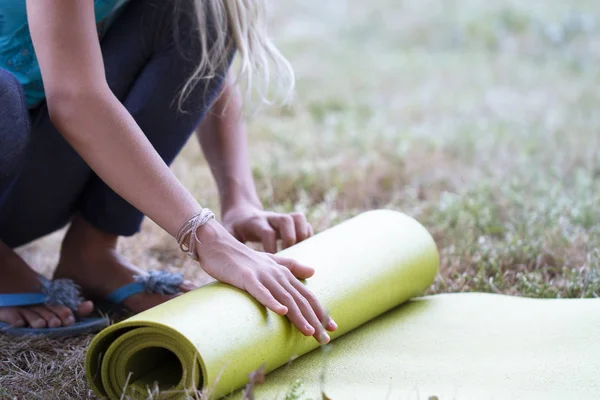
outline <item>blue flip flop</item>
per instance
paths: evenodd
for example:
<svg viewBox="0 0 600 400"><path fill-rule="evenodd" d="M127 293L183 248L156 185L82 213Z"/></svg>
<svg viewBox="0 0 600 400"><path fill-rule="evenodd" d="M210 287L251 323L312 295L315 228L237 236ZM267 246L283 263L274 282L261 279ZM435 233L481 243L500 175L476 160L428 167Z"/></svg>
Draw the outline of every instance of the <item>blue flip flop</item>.
<svg viewBox="0 0 600 400"><path fill-rule="evenodd" d="M151 293L165 295L173 295L180 292L180 287L184 281L183 275L179 273L173 273L166 271L148 271L148 274L134 276L134 283L125 285L117 289L108 295L103 299L95 299L96 308L108 312L116 307L122 307L122 302L131 296L140 293Z"/></svg>
<svg viewBox="0 0 600 400"><path fill-rule="evenodd" d="M172 295L180 292L180 286L185 281L182 274L163 271L149 271L148 274L134 276L135 282L125 285L115 290L103 299L95 301L95 308L108 313L116 307L121 307L121 303L129 297L139 293L154 293L164 295ZM39 304L56 305L63 305L75 311L83 300L81 296L80 288L72 280L64 279L49 280L40 276L41 288L41 293L0 294L0 307L35 305ZM6 322L0 322L0 333L4 333L17 336L36 335L55 337L74 336L83 334L96 333L110 325L110 321L107 317L81 318L71 326L54 328L14 327Z"/></svg>
<svg viewBox="0 0 600 400"><path fill-rule="evenodd" d="M74 311L76 310L83 300L80 294L80 289L72 280L64 279L49 280L40 276L41 290L39 293L34 293L0 294L0 307L36 305L46 304L47 305L63 305ZM0 333L16 336L20 336L41 335L51 337L56 337L73 336L90 333L96 333L109 325L110 321L104 317L96 317L94 318L82 318L76 321L73 325L54 328L44 328L16 327L4 322L0 322Z"/></svg>
<svg viewBox="0 0 600 400"><path fill-rule="evenodd" d="M131 296L140 293L154 293L164 295L172 295L180 292L180 287L184 281L183 275L179 273L173 273L166 271L149 271L147 274L134 276L135 282L121 287L106 296L106 300L114 304L122 303L126 299Z"/></svg>

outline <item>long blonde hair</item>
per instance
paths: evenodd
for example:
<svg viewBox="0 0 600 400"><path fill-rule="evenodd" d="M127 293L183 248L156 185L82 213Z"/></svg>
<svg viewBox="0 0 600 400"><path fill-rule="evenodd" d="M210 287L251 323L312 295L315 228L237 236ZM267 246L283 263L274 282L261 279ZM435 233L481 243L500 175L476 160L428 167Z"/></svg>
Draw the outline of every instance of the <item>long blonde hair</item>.
<svg viewBox="0 0 600 400"><path fill-rule="evenodd" d="M235 49L238 66L234 72L236 83L242 85L248 99L254 90L262 102L270 103L270 95L280 96L284 103L290 99L294 86L295 79L293 69L288 61L275 46L268 34L266 0L194 0L201 46L203 51L198 65L180 93L180 105L201 79L209 79L222 72L227 65L232 48Z"/></svg>

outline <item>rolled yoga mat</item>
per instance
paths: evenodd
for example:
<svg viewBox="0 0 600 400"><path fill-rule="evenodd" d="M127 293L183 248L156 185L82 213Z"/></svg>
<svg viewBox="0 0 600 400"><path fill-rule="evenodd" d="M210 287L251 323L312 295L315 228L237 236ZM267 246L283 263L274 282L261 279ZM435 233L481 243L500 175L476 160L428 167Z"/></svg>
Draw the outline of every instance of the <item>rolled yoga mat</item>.
<svg viewBox="0 0 600 400"><path fill-rule="evenodd" d="M266 309L245 292L221 283L212 283L109 327L97 335L91 343L86 356L86 377L97 396L119 399L123 393L133 397L146 398L156 382L164 398L186 398L186 390L208 390L215 399L245 387L251 373L263 367L269 372L319 347L314 338L303 336L288 320ZM413 219L401 213L387 209L367 212L316 235L308 240L279 253L314 267L317 273L305 282L338 324L338 330L329 335L334 339L353 330L425 291L431 285L438 270L439 258L435 243L425 228ZM385 358L386 354L373 354L374 358Z"/></svg>
<svg viewBox="0 0 600 400"><path fill-rule="evenodd" d="M285 319L265 310L245 294L220 284L204 287L108 329L96 337L88 353L86 371L95 393L115 398L122 392L129 370L134 372L128 383L139 390L156 379L162 387L212 387L213 398L244 386L250 373L266 363L268 371L280 366L254 388L254 399L319 400L329 398L333 400L476 399L600 399L600 299L539 300L480 293L448 294L409 299L421 293L432 281L437 269L437 253L430 237L419 224L404 215L389 211L377 211L364 214L322 233L283 253L317 267L317 274L307 282L331 312L341 329L334 337L347 333L318 350L314 340L301 337ZM244 397L238 389L228 397L236 400ZM184 368L190 378L184 386L181 376Z"/></svg>

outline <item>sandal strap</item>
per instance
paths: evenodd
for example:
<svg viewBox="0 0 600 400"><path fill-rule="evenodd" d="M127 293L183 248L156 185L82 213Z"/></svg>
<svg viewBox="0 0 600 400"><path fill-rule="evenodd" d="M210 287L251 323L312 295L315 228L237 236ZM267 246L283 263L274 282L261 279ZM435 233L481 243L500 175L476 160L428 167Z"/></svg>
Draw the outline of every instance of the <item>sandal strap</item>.
<svg viewBox="0 0 600 400"><path fill-rule="evenodd" d="M116 304L123 302L124 300L133 295L144 292L144 285L137 283L132 283L121 287L110 293L106 298L109 301Z"/></svg>
<svg viewBox="0 0 600 400"><path fill-rule="evenodd" d="M147 274L135 276L135 282L122 286L111 293L105 298L111 302L117 304L122 302L129 297L139 293L153 293L165 295L176 294L180 292L180 287L184 280L182 274L178 273L173 273L166 271L149 271Z"/></svg>
<svg viewBox="0 0 600 400"><path fill-rule="evenodd" d="M42 304L53 305L64 305L72 310L76 310L82 301L79 288L72 280L64 279L49 280L40 275L39 280L41 284L39 293L32 292L8 294L0 294L0 307L22 306Z"/></svg>
<svg viewBox="0 0 600 400"><path fill-rule="evenodd" d="M31 305L44 304L46 299L45 295L41 293L17 293L15 294L0 294L0 307L26 306Z"/></svg>
<svg viewBox="0 0 600 400"><path fill-rule="evenodd" d="M39 277L42 284L42 292L45 296L44 304L51 305L60 305L65 306L75 312L83 301L80 288L72 279L59 279L49 280L43 277Z"/></svg>

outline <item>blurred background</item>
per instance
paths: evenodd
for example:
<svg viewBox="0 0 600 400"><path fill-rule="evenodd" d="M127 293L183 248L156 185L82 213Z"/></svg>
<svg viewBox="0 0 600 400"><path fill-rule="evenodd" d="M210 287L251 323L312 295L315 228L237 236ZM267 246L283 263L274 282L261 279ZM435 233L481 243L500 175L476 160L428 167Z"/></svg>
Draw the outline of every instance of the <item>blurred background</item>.
<svg viewBox="0 0 600 400"><path fill-rule="evenodd" d="M600 3L593 0L480 1L476 0L290 0L271 4L271 32L282 52L292 63L297 77L296 96L291 106L264 107L247 117L254 177L265 208L304 211L318 232L362 211L375 208L395 208L416 217L434 234L442 254L441 274L431 292L480 290L537 297L587 297L600 295ZM206 279L153 222L146 221L143 234L122 242L123 252L140 266L183 268L189 278ZM219 209L216 187L194 138L172 168L202 204ZM26 248L23 252L36 265L53 269L60 233Z"/></svg>
<svg viewBox="0 0 600 400"><path fill-rule="evenodd" d="M442 252L441 276L432 291L489 291L537 297L600 296L600 3L592 0L481 1L475 0L299 0L274 3L271 27L275 40L296 70L298 94L291 108L267 107L248 118L254 174L265 208L305 211L318 231L369 208L390 208L403 210L421 221L434 234ZM199 156L194 146L175 166L175 170L200 199L208 198L216 206L216 193L210 177Z"/></svg>

